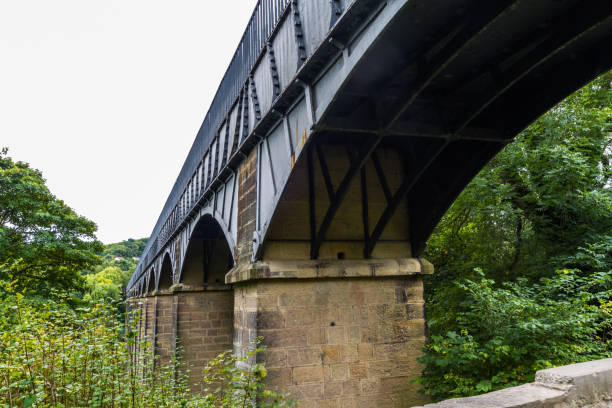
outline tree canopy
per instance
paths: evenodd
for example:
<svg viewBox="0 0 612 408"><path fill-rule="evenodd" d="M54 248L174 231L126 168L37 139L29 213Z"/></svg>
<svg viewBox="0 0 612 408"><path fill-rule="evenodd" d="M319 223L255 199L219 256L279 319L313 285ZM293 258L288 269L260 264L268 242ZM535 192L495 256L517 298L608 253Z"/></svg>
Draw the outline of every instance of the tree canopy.
<svg viewBox="0 0 612 408"><path fill-rule="evenodd" d="M520 276L540 277L551 276L556 268L565 267L590 270L611 267L612 233L612 165L612 73L606 73L562 102L534 123L517 137L516 141L505 148L470 184L458 198L437 227L429 241L426 255L436 266L439 277L451 278L469 273L476 267L482 267L489 276L506 280Z"/></svg>
<svg viewBox="0 0 612 408"><path fill-rule="evenodd" d="M421 381L430 395L437 399L468 395L530 381L537 369L612 355L612 196L612 73L608 72L567 98L532 124L486 166L458 197L432 234L425 255L436 267L436 273L426 281L427 313L431 337L423 361L426 365Z"/></svg>
<svg viewBox="0 0 612 408"><path fill-rule="evenodd" d="M66 289L83 287L83 281L80 272L92 268L100 262L99 252L103 249L101 242L97 240L95 234L97 227L95 223L79 215L62 201L54 196L47 187L40 171L33 169L25 162L13 161L8 155L7 149L3 149L0 154L0 272L5 280L12 281L18 289L31 291L41 294L52 288Z"/></svg>
<svg viewBox="0 0 612 408"><path fill-rule="evenodd" d="M138 262L138 258L141 254L148 240L147 238L137 239L130 239L116 243L105 245L104 250L101 255L103 262L91 272L87 272L85 278L87 283L88 291L85 298L91 298L97 300L105 299L108 300L121 300L130 277Z"/></svg>

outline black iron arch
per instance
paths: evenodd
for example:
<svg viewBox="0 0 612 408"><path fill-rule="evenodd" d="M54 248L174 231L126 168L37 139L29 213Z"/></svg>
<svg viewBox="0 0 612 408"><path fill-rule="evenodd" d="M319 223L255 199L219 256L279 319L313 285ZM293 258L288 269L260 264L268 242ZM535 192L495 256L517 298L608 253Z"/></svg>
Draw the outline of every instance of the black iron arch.
<svg viewBox="0 0 612 408"><path fill-rule="evenodd" d="M224 284L224 276L234 265L233 246L231 242L228 242L227 235L223 226L210 214L204 213L195 224L191 233L183 260L178 282L195 286L208 285L220 285Z"/></svg>

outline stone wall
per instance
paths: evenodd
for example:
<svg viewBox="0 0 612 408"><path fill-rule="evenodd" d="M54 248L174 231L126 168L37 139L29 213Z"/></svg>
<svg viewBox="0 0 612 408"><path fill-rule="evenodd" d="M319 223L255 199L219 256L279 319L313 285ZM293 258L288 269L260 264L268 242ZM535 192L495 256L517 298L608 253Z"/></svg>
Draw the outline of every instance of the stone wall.
<svg viewBox="0 0 612 408"><path fill-rule="evenodd" d="M289 393L300 402L301 407L322 407L411 406L425 401L412 380L418 376L422 368L417 361L425 340L423 286L421 276L397 276L393 277L255 280L235 284L234 347L237 352L244 353L255 336L263 336L267 350L257 359L266 364L268 371L268 384Z"/></svg>
<svg viewBox="0 0 612 408"><path fill-rule="evenodd" d="M190 384L195 392L201 390L196 384L206 363L217 354L232 348L239 355L245 356L257 336L262 336L268 349L256 358L268 368L267 385L291 394L302 407L355 407L368 406L385 407L408 406L426 402L412 381L423 369L417 361L425 340L425 325L422 274L434 271L430 263L420 258L387 259L319 261L264 261L237 266L226 277L227 285L207 285L198 287L181 284L174 285L167 291L157 291L154 296L131 299L128 308L140 310L144 318L137 327L140 339L148 339L163 364L167 364L174 355L179 352L190 371ZM149 358L138 349L135 354L141 359Z"/></svg>
<svg viewBox="0 0 612 408"><path fill-rule="evenodd" d="M136 298L131 298L127 300L126 305L126 312L125 321L126 327L130 327L134 324L132 320L133 313L137 310L138 306L138 299ZM135 347L131 347L130 350L133 354L135 351Z"/></svg>
<svg viewBox="0 0 612 408"><path fill-rule="evenodd" d="M174 354L175 346L174 335L175 337L176 329L174 314L175 306L175 296L171 294L169 295L159 295L155 297L157 303L156 310L156 336L154 344L154 351L159 357L161 364L168 364Z"/></svg>
<svg viewBox="0 0 612 408"><path fill-rule="evenodd" d="M238 174L238 229L235 259L237 259L237 263L246 263L250 262L253 248L253 234L256 228L257 200L257 151L255 148L249 155L247 160L240 166Z"/></svg>
<svg viewBox="0 0 612 408"><path fill-rule="evenodd" d="M135 330L137 340L130 350L132 354L132 359L136 365L137 364L144 362L147 357L146 350L142 343L149 340L154 337L151 328L151 322L154 321L151 311L154 302L150 301L149 298L133 298L128 300L126 307L126 323L131 329Z"/></svg>
<svg viewBox="0 0 612 408"><path fill-rule="evenodd" d="M218 354L232 349L233 303L233 292L229 290L218 290L214 291L183 292L176 294L178 301L178 322L177 327L178 343L182 360L190 371L190 385L194 391L198 391L203 369L209 360L215 358Z"/></svg>
<svg viewBox="0 0 612 408"><path fill-rule="evenodd" d="M598 360L537 371L535 382L473 397L452 399L415 408L491 407L510 408L557 408L602 407L612 406L612 359Z"/></svg>
<svg viewBox="0 0 612 408"><path fill-rule="evenodd" d="M202 379L202 371L207 362L222 352L232 349L233 304L234 298L231 287L219 288L215 290L181 291L159 293L154 296L129 299L128 304L128 311L138 311L142 317L136 324L138 341L133 350L136 361L143 362L152 358L153 353L159 358L159 364L168 365L173 357L179 353L186 369L190 369L189 382L193 390L199 391L197 384ZM141 342L150 342L150 347L146 350Z"/></svg>

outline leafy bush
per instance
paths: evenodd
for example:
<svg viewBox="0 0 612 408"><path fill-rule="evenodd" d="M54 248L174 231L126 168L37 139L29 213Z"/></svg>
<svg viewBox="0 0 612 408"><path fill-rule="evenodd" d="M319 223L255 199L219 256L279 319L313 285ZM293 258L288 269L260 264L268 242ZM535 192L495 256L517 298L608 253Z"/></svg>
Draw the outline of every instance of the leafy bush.
<svg viewBox="0 0 612 408"><path fill-rule="evenodd" d="M34 306L20 294L6 296L0 307L2 314L0 318L0 407L252 407L259 402L259 406L280 407L291 405L284 396L265 389L261 383L267 373L261 364L241 369L234 366L240 360L226 352L208 364L202 381L211 388L208 395L192 395L187 385L185 371L178 360L165 365L150 356L150 343L136 343L138 315L130 319L135 325L126 332L124 325L118 323L113 305L92 304L91 307L74 310L59 302L49 301L42 307ZM262 350L260 346L253 350L250 356Z"/></svg>
<svg viewBox="0 0 612 408"><path fill-rule="evenodd" d="M607 72L563 101L532 124L494 158L461 193L436 228L430 239L424 256L436 266L436 273L424 278L430 337L423 360L426 367L420 380L427 393L438 399L471 395L531 381L537 369L611 355L610 333L612 249L612 72Z"/></svg>
<svg viewBox="0 0 612 408"><path fill-rule="evenodd" d="M542 279L537 285L530 285L525 278L496 287L494 281L487 279L481 273L479 280L457 281L441 298L458 299L456 307L431 319L430 326L433 333L446 333L432 335L421 361L427 366L419 380L434 399L473 395L523 383L533 381L535 372L539 369L612 356L612 318L610 311L612 296L612 271L583 276L576 270L561 270L554 278Z"/></svg>
<svg viewBox="0 0 612 408"><path fill-rule="evenodd" d="M89 289L85 296L89 300L96 300L113 299L118 300L123 298L123 290L129 279L133 270L125 271L116 266L108 266L95 273L85 275L85 279L88 289Z"/></svg>
<svg viewBox="0 0 612 408"><path fill-rule="evenodd" d="M293 400L286 401L288 396L265 388L263 382L267 376L267 372L263 364L253 364L247 369L239 367L248 366L247 361L251 361L256 354L266 349L261 344L261 339L258 339L253 350L249 351L245 357L239 358L229 352L222 353L215 359L210 361L205 368L203 382L205 386L205 394L202 407L282 407L295 405Z"/></svg>

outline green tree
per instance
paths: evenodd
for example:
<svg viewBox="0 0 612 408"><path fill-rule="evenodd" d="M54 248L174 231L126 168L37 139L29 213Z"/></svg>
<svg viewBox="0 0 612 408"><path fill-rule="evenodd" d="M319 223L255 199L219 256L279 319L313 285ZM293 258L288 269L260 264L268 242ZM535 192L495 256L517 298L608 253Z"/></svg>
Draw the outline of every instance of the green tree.
<svg viewBox="0 0 612 408"><path fill-rule="evenodd" d="M112 301L117 304L120 320L124 310L123 297L127 283L137 264L138 258L147 242L147 238L139 239L134 239L130 239L116 243L105 245L102 254L101 252L102 263L92 270L83 272L87 286L87 291L85 295L86 300L94 299L97 301Z"/></svg>
<svg viewBox="0 0 612 408"><path fill-rule="evenodd" d="M608 340L612 265L612 74L608 72L573 94L533 123L487 165L464 190L445 215L430 238L425 255L436 267L436 273L426 280L427 311L431 340L425 351L426 368L421 379L428 393L439 399L455 396L469 395L531 380L535 371L543 366L564 364L610 354L612 346Z"/></svg>
<svg viewBox="0 0 612 408"><path fill-rule="evenodd" d="M98 301L107 300L121 300L125 286L126 286L131 274L131 270L126 271L117 266L107 266L98 272L84 276L89 290L85 298Z"/></svg>
<svg viewBox="0 0 612 408"><path fill-rule="evenodd" d="M79 272L93 267L101 261L97 254L103 250L102 244L95 237L96 224L77 214L61 200L57 199L48 189L40 171L31 168L27 163L19 161L15 162L9 157L7 149L3 149L0 154L0 265L4 265L0 278L14 282L17 290L39 293L46 293L52 288L66 290L83 287L83 280Z"/></svg>
<svg viewBox="0 0 612 408"><path fill-rule="evenodd" d="M105 259L109 259L117 257L128 258L135 258L140 257L147 243L148 238L144 238L138 239L128 238L130 239L116 243L106 245L104 251L103 256Z"/></svg>
<svg viewBox="0 0 612 408"><path fill-rule="evenodd" d="M540 369L612 356L612 316L610 312L612 297L612 271L595 273L584 277L582 272L564 269L551 278L543 278L538 284L532 284L524 279L504 283L500 286L480 275L479 279L455 282L452 288L461 293L461 299L448 314L432 322L430 326L432 335L425 349L426 355L420 360L427 365L419 381L425 386L427 393L437 399L472 395L527 382L533 381L535 372ZM442 291L438 296L445 296Z"/></svg>
<svg viewBox="0 0 612 408"><path fill-rule="evenodd" d="M590 249L600 253L598 268L612 267L612 189L612 73L607 73L569 97L539 119L524 131L483 169L458 198L440 222L429 241L425 256L433 262L438 272L431 282L434 286L451 278L471 276L474 268L481 267L488 276L500 281L529 276L535 281L544 276L551 276L558 267L566 267L593 271L595 257L576 256L578 252Z"/></svg>

